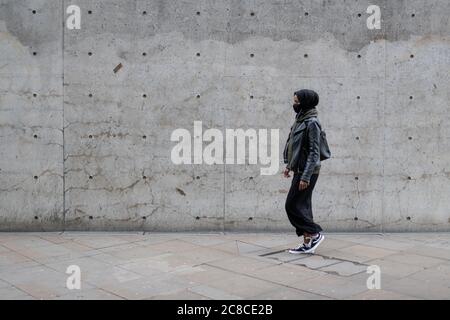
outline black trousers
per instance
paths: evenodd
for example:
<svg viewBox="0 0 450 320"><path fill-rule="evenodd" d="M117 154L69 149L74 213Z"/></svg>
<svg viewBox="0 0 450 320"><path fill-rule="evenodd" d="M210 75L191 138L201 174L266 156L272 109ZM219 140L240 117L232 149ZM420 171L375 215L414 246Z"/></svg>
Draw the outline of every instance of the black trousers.
<svg viewBox="0 0 450 320"><path fill-rule="evenodd" d="M291 223L296 229L296 233L300 238L305 232L309 234L314 234L322 231L321 226L313 222L312 203L311 199L314 187L318 178L319 174L313 174L310 179L310 183L306 189L299 190L299 185L301 174L294 174L289 192L286 200L285 207L288 217Z"/></svg>

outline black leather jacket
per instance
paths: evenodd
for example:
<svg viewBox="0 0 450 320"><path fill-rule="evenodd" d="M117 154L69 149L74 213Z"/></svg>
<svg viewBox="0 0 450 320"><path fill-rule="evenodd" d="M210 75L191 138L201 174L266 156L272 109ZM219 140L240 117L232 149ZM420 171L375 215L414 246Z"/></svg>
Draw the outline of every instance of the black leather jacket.
<svg viewBox="0 0 450 320"><path fill-rule="evenodd" d="M320 169L320 129L317 117L312 117L304 120L302 124L295 129L295 131L290 133L285 146L283 154L284 158L284 163L287 164L287 168L297 173L301 173L301 180L309 182L311 176L316 170ZM290 139L293 139L291 163L288 163L288 147Z"/></svg>

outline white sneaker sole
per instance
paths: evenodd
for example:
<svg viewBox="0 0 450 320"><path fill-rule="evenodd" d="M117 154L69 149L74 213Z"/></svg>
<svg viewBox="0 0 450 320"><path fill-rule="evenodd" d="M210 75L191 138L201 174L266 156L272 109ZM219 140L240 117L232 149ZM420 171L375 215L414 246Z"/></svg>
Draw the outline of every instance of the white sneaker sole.
<svg viewBox="0 0 450 320"><path fill-rule="evenodd" d="M287 251L291 254L303 254L312 253L309 251L305 251L299 252L301 251L295 251L289 250Z"/></svg>

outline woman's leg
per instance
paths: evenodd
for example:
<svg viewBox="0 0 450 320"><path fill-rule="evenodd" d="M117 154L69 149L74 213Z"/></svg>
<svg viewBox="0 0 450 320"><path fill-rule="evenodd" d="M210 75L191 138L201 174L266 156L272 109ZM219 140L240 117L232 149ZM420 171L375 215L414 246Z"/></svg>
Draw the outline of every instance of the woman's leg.
<svg viewBox="0 0 450 320"><path fill-rule="evenodd" d="M300 175L298 174L293 177L291 186L286 201L286 212L291 223L296 229L297 236L304 236L305 234L316 234L323 230L321 227L313 221L311 196L312 198L312 192L318 178L318 174L313 174L311 177L310 182L307 188L303 190L299 190L298 187L300 179Z"/></svg>
<svg viewBox="0 0 450 320"><path fill-rule="evenodd" d="M295 203L297 202L298 194L299 175L295 173L292 179L291 186L286 199L285 208L288 218L293 227L296 229L296 233L298 237L302 236L304 232L301 227L302 223L297 214L296 209Z"/></svg>

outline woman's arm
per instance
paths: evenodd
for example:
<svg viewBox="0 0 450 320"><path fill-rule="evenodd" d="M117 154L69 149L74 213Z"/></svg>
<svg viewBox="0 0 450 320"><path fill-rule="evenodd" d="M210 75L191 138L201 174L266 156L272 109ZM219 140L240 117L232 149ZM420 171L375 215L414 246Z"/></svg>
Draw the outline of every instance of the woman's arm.
<svg viewBox="0 0 450 320"><path fill-rule="evenodd" d="M308 126L307 130L308 130L307 134L308 144L309 146L307 150L308 154L306 162L301 179L302 180L308 183L313 172L320 158L320 129L318 124L316 121L312 121Z"/></svg>
<svg viewBox="0 0 450 320"><path fill-rule="evenodd" d="M291 133L290 132L286 142L285 147L283 152L284 164L288 165L288 148L290 140Z"/></svg>

